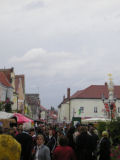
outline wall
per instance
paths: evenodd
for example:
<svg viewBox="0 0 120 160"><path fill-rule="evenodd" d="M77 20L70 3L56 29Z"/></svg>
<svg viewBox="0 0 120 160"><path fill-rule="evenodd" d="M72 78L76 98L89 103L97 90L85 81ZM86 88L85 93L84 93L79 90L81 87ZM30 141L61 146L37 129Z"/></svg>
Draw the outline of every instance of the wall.
<svg viewBox="0 0 120 160"><path fill-rule="evenodd" d="M58 111L58 121L63 122L64 121L68 122L66 121L69 121L69 104L67 103L63 103L65 104L61 104L61 106Z"/></svg>
<svg viewBox="0 0 120 160"><path fill-rule="evenodd" d="M107 118L105 113L104 110L104 105L101 99L72 99L70 102L70 121L71 121L73 116L76 117L83 117L81 118L88 117L105 117ZM63 104L61 104L61 106L62 107L58 108L58 121L60 122L64 121L64 117L66 117L66 121L69 121L69 104L67 103ZM118 106L120 109L120 100L117 100L116 105L117 116L120 116L120 113L118 113ZM79 115L79 111L80 107L84 107L84 113L80 113ZM94 107L97 107L97 113L94 112Z"/></svg>
<svg viewBox="0 0 120 160"><path fill-rule="evenodd" d="M103 111L104 107L103 103L101 99L75 99L71 100L71 107L70 105L71 109L70 116L72 120L73 112L73 111L75 112L74 115L74 117L102 117L104 116L104 112ZM84 107L84 113L79 114L79 111L80 107ZM97 107L97 113L94 112L94 107Z"/></svg>
<svg viewBox="0 0 120 160"><path fill-rule="evenodd" d="M13 89L12 88L8 88L4 86L1 84L0 85L0 101L5 101L6 99L6 97L10 99L10 101L12 101L13 95Z"/></svg>

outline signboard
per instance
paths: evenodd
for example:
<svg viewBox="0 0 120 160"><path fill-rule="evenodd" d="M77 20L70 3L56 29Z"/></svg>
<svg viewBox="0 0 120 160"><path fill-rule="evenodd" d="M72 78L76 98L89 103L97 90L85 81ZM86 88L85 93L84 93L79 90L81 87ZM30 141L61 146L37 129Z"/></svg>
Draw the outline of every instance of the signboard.
<svg viewBox="0 0 120 160"><path fill-rule="evenodd" d="M81 117L74 117L73 116L72 121L73 126L76 121L77 124L77 122L81 123Z"/></svg>

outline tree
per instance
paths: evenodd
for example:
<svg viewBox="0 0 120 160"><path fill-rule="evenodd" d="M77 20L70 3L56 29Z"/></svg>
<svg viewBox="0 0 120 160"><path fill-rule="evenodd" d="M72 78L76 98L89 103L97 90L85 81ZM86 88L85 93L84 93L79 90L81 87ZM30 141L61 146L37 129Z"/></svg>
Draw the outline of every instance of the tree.
<svg viewBox="0 0 120 160"><path fill-rule="evenodd" d="M120 128L119 130L120 122L120 117L115 120L111 121L109 125L108 126L108 130L109 128L111 139L112 137L113 145L115 145L120 144Z"/></svg>

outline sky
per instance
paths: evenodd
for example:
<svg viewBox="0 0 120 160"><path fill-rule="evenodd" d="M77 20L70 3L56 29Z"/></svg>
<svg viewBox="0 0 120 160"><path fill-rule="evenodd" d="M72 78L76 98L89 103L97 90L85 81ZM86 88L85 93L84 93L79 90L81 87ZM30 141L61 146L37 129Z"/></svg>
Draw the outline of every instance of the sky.
<svg viewBox="0 0 120 160"><path fill-rule="evenodd" d="M120 0L0 0L0 68L7 68L14 67L15 74L25 74L25 79L26 93L40 93L40 97L41 103L44 107L49 108L52 106L56 108L62 101L64 95L67 96L67 88L71 88L71 95L77 91L86 88L91 85L103 85L108 79L108 73L112 74L113 81L115 85L120 85Z"/></svg>

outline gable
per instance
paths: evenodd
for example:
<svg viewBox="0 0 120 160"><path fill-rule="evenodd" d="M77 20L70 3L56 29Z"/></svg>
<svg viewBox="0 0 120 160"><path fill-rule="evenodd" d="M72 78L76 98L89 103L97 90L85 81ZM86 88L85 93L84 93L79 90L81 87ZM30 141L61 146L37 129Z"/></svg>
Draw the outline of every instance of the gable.
<svg viewBox="0 0 120 160"><path fill-rule="evenodd" d="M12 87L6 76L3 72L0 71L0 83L5 86L8 87Z"/></svg>

